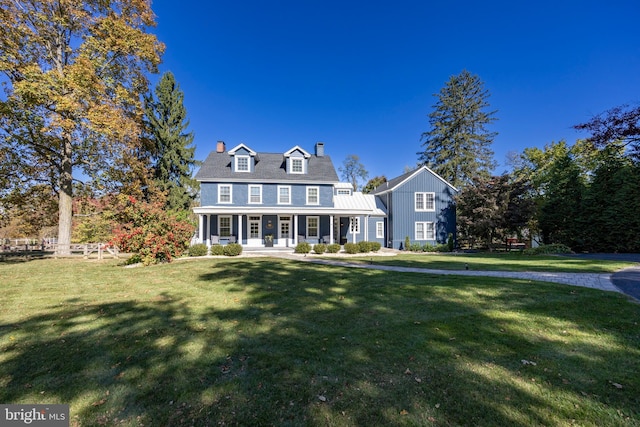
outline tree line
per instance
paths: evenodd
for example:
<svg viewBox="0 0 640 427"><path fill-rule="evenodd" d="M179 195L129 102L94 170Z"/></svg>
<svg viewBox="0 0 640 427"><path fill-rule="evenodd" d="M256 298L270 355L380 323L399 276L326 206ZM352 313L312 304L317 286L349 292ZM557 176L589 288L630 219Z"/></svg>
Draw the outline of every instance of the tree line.
<svg viewBox="0 0 640 427"><path fill-rule="evenodd" d="M512 170L499 176L491 175L495 166L491 145L496 134L486 129L495 119L495 111L489 110L488 93L477 75L464 71L450 78L440 92L429 116L430 130L423 134L423 151L418 153L419 164L425 164L460 190L457 197L458 239L468 245L490 247L511 238L530 240L542 244L562 244L575 251L606 252L640 252L640 106L617 106L583 123L575 125L575 129L589 132L590 136L570 146L566 141L552 142L541 148L527 148L521 153L511 153Z"/></svg>

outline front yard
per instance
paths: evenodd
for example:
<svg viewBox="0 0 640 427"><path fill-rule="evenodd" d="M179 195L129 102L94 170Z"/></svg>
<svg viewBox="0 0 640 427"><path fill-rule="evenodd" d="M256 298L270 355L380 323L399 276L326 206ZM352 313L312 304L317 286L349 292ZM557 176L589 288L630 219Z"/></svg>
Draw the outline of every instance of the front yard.
<svg viewBox="0 0 640 427"><path fill-rule="evenodd" d="M146 268L123 268L114 261L46 260L0 264L0 403L70 403L72 425L323 425L640 425L640 306L619 294L545 283L353 269L266 258L192 260ZM381 256L373 262L389 261Z"/></svg>

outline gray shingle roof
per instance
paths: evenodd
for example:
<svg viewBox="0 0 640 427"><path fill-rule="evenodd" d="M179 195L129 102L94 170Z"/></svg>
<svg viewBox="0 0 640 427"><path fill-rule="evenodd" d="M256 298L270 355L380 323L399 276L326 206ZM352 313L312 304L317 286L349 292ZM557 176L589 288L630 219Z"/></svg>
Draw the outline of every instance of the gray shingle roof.
<svg viewBox="0 0 640 427"><path fill-rule="evenodd" d="M285 169L285 159L283 153L257 153L257 159L254 172L249 173L243 172L232 172L231 165L233 158L228 152L220 153L213 151L209 155L195 175L195 179L202 181L233 181L278 182L294 181L305 182L339 182L338 177L330 156L319 157L312 155L308 160L307 174L288 174Z"/></svg>

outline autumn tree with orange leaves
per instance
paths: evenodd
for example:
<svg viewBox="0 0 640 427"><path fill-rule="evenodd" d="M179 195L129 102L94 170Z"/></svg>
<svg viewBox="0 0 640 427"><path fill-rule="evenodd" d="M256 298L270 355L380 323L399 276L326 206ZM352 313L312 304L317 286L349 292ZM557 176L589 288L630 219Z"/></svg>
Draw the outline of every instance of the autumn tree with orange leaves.
<svg viewBox="0 0 640 427"><path fill-rule="evenodd" d="M0 97L0 172L5 184L0 190L6 192L42 183L49 185L58 193L58 229L59 253L68 253L72 228L72 206L74 177L85 176L97 182L114 171L121 173L141 167L135 160L139 157L142 116L141 96L148 88L147 73L156 72L164 46L146 30L156 24L149 0L29 0L0 0L0 79L4 92Z"/></svg>

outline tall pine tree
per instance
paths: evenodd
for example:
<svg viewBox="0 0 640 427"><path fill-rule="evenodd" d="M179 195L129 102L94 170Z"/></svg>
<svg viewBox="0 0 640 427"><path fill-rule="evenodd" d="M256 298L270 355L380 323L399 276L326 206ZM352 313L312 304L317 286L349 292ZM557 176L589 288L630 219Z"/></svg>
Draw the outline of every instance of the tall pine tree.
<svg viewBox="0 0 640 427"><path fill-rule="evenodd" d="M430 130L422 134L424 151L418 153L420 163L426 165L453 185L459 187L472 182L477 177L487 178L494 167L493 152L490 147L497 133L487 131L486 126L496 120L493 116L496 111L487 111L489 94L479 77L465 70L458 75L452 76L437 96L438 100L433 107L434 111L429 114Z"/></svg>
<svg viewBox="0 0 640 427"><path fill-rule="evenodd" d="M188 209L197 192L198 182L192 178L193 169L200 163L194 159L195 146L191 146L194 139L194 132L186 132L189 125L186 108L183 103L184 95L171 72L166 72L162 76L155 89L156 100L151 94L146 100L145 111L151 140L153 144L152 153L155 183L158 189L166 193L166 208L173 210L181 210Z"/></svg>

